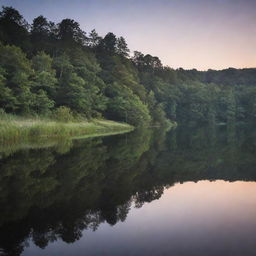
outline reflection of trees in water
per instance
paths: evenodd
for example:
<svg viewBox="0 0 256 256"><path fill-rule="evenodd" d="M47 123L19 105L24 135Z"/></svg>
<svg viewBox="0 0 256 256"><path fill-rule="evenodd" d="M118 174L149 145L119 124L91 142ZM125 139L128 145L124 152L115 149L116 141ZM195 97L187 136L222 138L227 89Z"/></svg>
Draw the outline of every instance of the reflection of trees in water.
<svg viewBox="0 0 256 256"><path fill-rule="evenodd" d="M19 255L30 239L41 248L45 248L49 243L60 239L68 243L72 243L80 239L84 230L90 229L95 231L102 222L107 222L112 225L125 220L133 202L136 207L140 207L146 202L150 202L161 197L165 187L170 186L177 182L205 179L246 180L256 180L255 164L256 140L256 134L249 133L240 128L229 131L230 127L215 128L211 127L196 129L187 129L180 127L179 129L170 131L166 137L166 132L161 130L138 130L133 133L120 136L75 141L74 145L63 142L63 150L60 144L51 149L25 150L16 153L1 160L0 175L0 200L1 206L0 221L0 246L7 253L11 255Z"/></svg>
<svg viewBox="0 0 256 256"><path fill-rule="evenodd" d="M164 186L157 186L159 187L155 187L150 190L146 191L140 191L136 193L133 197L134 203L135 203L135 207L138 208L142 207L144 203L153 201L154 200L159 199L162 195L164 190Z"/></svg>
<svg viewBox="0 0 256 256"><path fill-rule="evenodd" d="M1 191L0 200L2 208L1 217L1 231L0 246L11 254L19 255L28 237L32 238L35 244L42 248L46 247L48 243L60 239L66 242L74 242L80 238L83 230L88 229L96 230L100 223L106 221L113 225L119 221L124 221L130 208L131 184L139 171L131 169L134 164L139 161L141 155L149 149L152 130L138 131L126 139L121 136L101 139L100 138L82 141L76 141L74 147L69 151L66 146L62 149L61 145L52 149L24 150L6 158L2 159L0 170L0 185Z"/></svg>

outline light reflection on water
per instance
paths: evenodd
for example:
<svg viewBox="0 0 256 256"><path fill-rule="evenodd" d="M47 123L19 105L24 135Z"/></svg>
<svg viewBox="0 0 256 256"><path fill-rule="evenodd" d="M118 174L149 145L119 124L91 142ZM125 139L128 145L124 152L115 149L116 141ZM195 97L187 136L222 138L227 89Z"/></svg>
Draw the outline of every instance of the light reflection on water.
<svg viewBox="0 0 256 256"><path fill-rule="evenodd" d="M256 183L239 181L235 182L227 182L220 180L212 182L208 181L190 182L186 182L182 184L176 184L175 186L165 190L161 198L150 203L146 203L140 208L132 208L125 222L120 222L113 226L103 223L96 232L84 232L84 236L75 244L68 246L63 243L55 243L45 250L40 251L33 246L29 248L25 251L24 255L65 255L84 255L84 251L89 255L232 255L255 255L256 251L255 237L256 233Z"/></svg>

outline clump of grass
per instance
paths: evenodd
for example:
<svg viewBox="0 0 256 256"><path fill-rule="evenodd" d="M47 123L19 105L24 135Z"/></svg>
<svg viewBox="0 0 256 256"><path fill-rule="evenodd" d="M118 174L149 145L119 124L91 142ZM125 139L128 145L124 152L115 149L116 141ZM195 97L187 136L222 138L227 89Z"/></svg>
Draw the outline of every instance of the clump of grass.
<svg viewBox="0 0 256 256"><path fill-rule="evenodd" d="M0 113L0 144L9 144L16 143L43 138L73 137L80 137L78 136L101 134L115 132L119 132L128 131L133 129L133 127L127 124L104 120L80 121L72 122L69 120L68 122L58 121L48 119L32 118L23 118L10 115L4 113ZM63 120L63 117L68 117L68 113L62 109L64 113L61 120Z"/></svg>

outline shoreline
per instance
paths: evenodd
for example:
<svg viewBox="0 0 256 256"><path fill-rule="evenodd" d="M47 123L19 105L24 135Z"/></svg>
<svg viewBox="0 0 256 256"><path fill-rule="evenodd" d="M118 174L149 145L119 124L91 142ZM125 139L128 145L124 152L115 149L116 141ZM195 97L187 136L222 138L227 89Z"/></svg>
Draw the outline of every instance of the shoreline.
<svg viewBox="0 0 256 256"><path fill-rule="evenodd" d="M106 120L94 120L90 121L70 122L60 122L51 120L35 119L23 119L19 120L0 120L0 145L6 145L16 143L20 143L26 141L30 141L55 138L68 138L73 139L77 138L101 136L112 135L131 131L135 128L129 124Z"/></svg>

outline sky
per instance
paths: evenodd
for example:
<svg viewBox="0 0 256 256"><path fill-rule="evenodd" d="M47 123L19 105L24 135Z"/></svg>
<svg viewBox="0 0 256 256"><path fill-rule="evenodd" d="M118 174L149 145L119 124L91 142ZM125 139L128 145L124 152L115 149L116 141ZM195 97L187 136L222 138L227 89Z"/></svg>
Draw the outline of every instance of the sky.
<svg viewBox="0 0 256 256"><path fill-rule="evenodd" d="M12 6L18 10L28 22L32 22L33 18L43 14L50 21L59 22L65 18L71 18L79 22L82 29L89 33L93 28L102 36L109 32L125 38L131 51L137 50L145 54L149 53L160 58L163 64L175 68L206 70L208 69L243 68L256 67L256 0L71 0L0 0L0 5Z"/></svg>

